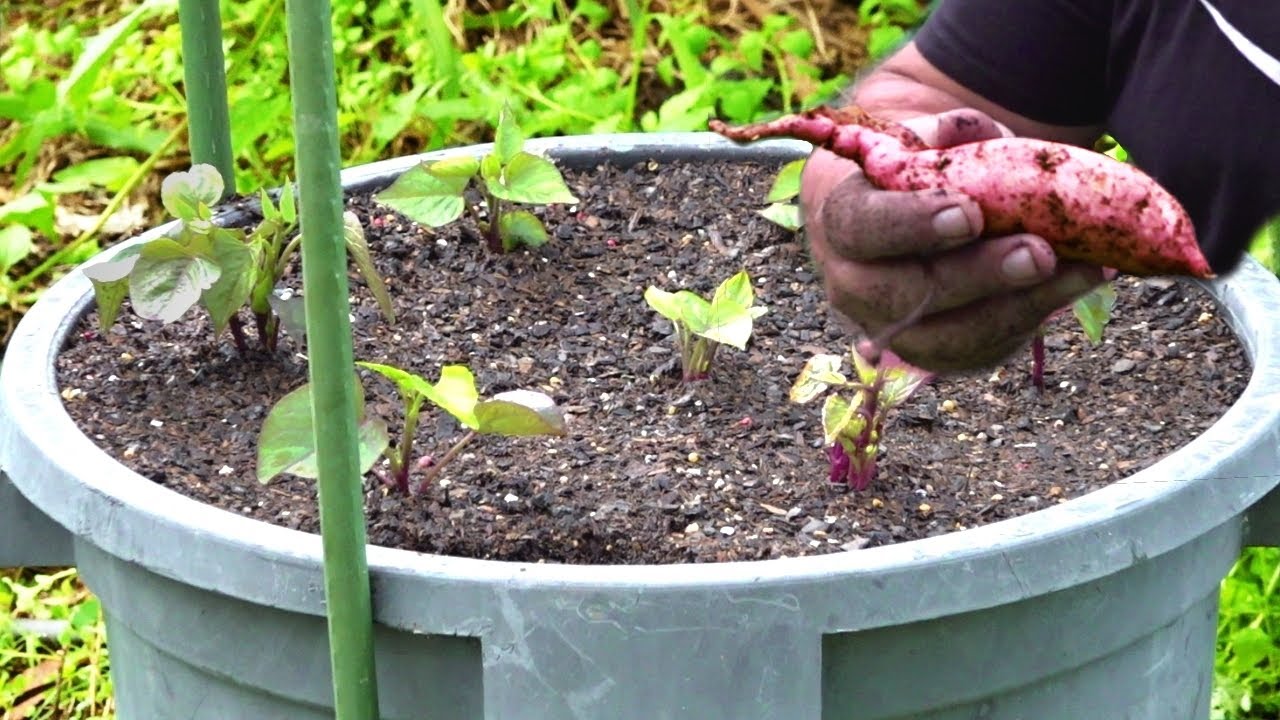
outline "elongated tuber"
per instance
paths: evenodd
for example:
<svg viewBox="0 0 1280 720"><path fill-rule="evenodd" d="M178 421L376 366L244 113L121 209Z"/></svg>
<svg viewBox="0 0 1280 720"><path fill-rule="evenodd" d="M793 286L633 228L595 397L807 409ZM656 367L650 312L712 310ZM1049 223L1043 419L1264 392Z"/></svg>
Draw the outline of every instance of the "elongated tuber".
<svg viewBox="0 0 1280 720"><path fill-rule="evenodd" d="M740 143L771 137L789 137L806 141L858 162L871 182L882 189L908 191L947 189L965 193L980 205L984 218L984 236L998 236L1026 231L1046 239L1059 257L1112 268L1133 275L1187 275L1202 278L1215 276L1198 246L1192 221L1174 196L1138 168L1084 148L1030 138L1000 138L962 144L943 149L930 148L907 127L873 117L858 108L821 108L763 123L733 127L713 118L710 129Z"/></svg>

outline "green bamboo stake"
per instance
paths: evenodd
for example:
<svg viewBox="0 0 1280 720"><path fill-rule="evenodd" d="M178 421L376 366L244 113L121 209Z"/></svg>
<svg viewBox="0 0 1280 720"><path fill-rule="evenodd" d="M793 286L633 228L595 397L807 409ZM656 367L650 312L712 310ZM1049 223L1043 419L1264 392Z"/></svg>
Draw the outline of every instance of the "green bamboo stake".
<svg viewBox="0 0 1280 720"><path fill-rule="evenodd" d="M298 184L306 323L315 433L330 648L336 720L375 720L378 716L371 604L357 442L356 396L343 223L343 198L340 183L340 162L330 0L287 0L286 6Z"/></svg>
<svg viewBox="0 0 1280 720"><path fill-rule="evenodd" d="M227 88L219 0L179 0L179 17L186 96L190 130L190 146L193 164L211 164L218 170L224 181L224 197L232 193L235 187L234 168L232 155Z"/></svg>

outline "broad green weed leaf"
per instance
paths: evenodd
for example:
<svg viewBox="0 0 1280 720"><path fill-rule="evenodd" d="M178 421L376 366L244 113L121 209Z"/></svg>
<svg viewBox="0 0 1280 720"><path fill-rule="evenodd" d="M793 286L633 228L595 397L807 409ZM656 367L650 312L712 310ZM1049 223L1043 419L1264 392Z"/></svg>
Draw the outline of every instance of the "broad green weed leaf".
<svg viewBox="0 0 1280 720"><path fill-rule="evenodd" d="M85 106L97 80L98 73L123 42L135 33L139 24L146 16L159 9L176 7L176 3L171 0L151 0L136 7L131 12L85 43L83 51L67 74L58 84L59 99L75 107Z"/></svg>
<svg viewBox="0 0 1280 720"><path fill-rule="evenodd" d="M579 201L568 188L558 168L548 159L525 152L519 152L502 168L500 181L486 183L490 193L499 198L516 202L535 204L566 203L575 203Z"/></svg>
<svg viewBox="0 0 1280 720"><path fill-rule="evenodd" d="M805 363L790 392L790 401L801 404L806 403L822 394L832 385L844 385L847 379L840 371L844 360L839 356L828 354L816 354Z"/></svg>
<svg viewBox="0 0 1280 720"><path fill-rule="evenodd" d="M288 394L273 406L263 424L258 440L257 479L264 484L280 474L285 473L312 479L318 477L313 408L309 383ZM365 417L363 389L357 377L355 410L358 420L358 445L360 474L364 474L373 466L390 442L386 426L382 419Z"/></svg>
<svg viewBox="0 0 1280 720"><path fill-rule="evenodd" d="M201 302L209 313L213 323L215 337L221 335L232 315L246 303L257 280L257 269L260 261L255 255L254 248L233 232L218 227L211 235L212 256L220 271L219 277L200 297Z"/></svg>
<svg viewBox="0 0 1280 720"><path fill-rule="evenodd" d="M25 258L34 250L33 237L31 230L24 225L16 224L0 228L0 276L7 272Z"/></svg>
<svg viewBox="0 0 1280 720"><path fill-rule="evenodd" d="M506 165L521 151L525 140L515 121L509 103L504 105L500 112L498 124L495 133L495 139L493 151L500 165Z"/></svg>
<svg viewBox="0 0 1280 720"><path fill-rule="evenodd" d="M129 275L130 295L135 311L142 318L172 323L199 301L203 292L213 285L220 277L220 270L212 259L170 238L159 238L144 245L133 270Z"/></svg>
<svg viewBox="0 0 1280 720"><path fill-rule="evenodd" d="M197 164L188 171L171 173L162 180L161 195L162 203L167 211L174 217L186 221L208 219L210 214L208 209L221 199L224 188L223 178L211 164Z"/></svg>
<svg viewBox="0 0 1280 720"><path fill-rule="evenodd" d="M802 158L785 164L779 171L766 198L766 202L773 203L785 202L797 196L800 191L800 182L802 173L806 160Z"/></svg>
<svg viewBox="0 0 1280 720"><path fill-rule="evenodd" d="M788 230L795 231L800 229L803 225L800 209L796 204L775 203L757 211L763 217Z"/></svg>
<svg viewBox="0 0 1280 720"><path fill-rule="evenodd" d="M59 237L55 226L55 205L43 192L28 192L0 206L0 224L14 223L23 225L39 231L51 239Z"/></svg>
<svg viewBox="0 0 1280 720"><path fill-rule="evenodd" d="M478 423L478 432L508 436L565 435L565 419L561 410L550 397L540 392L525 390L514 390L497 394L491 399L480 402L475 407L475 413Z"/></svg>
<svg viewBox="0 0 1280 720"><path fill-rule="evenodd" d="M126 156L91 159L60 170L52 175L55 181L84 187L99 186L114 192L119 191L141 165L135 158Z"/></svg>
<svg viewBox="0 0 1280 720"><path fill-rule="evenodd" d="M463 193L470 176L463 177L433 172L424 165L418 165L402 174L388 187L375 195L375 200L398 211L418 223L433 227L440 227L458 219L465 207Z"/></svg>
<svg viewBox="0 0 1280 720"><path fill-rule="evenodd" d="M1242 673L1269 659L1274 661L1280 657L1280 651L1264 629L1252 627L1244 627L1230 634L1230 640L1234 653L1230 663L1238 673Z"/></svg>
<svg viewBox="0 0 1280 720"><path fill-rule="evenodd" d="M542 223L536 216L529 212L521 210L512 210L502 213L499 222L499 233L505 249L509 251L521 245L534 248L544 245L550 240L548 234Z"/></svg>
<svg viewBox="0 0 1280 720"><path fill-rule="evenodd" d="M1089 293L1076 300L1073 304L1073 313L1090 341L1094 345L1101 343L1104 328L1109 323L1116 300L1115 290L1111 282L1099 286Z"/></svg>
<svg viewBox="0 0 1280 720"><path fill-rule="evenodd" d="M343 213L344 227L344 240L349 253L389 323L395 323L394 306L383 280L376 270L363 230L358 218L354 213L348 211Z"/></svg>

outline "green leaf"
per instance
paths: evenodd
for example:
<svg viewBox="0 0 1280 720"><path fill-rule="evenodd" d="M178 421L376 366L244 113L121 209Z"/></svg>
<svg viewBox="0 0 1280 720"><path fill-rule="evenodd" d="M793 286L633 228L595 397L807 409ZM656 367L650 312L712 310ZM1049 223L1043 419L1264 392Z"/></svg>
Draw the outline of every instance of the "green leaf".
<svg viewBox="0 0 1280 720"><path fill-rule="evenodd" d="M220 271L218 278L200 297L201 302L209 313L214 326L214 337L220 336L230 319L247 301L256 282L260 258L255 256L255 247L245 243L236 233L218 227L211 235L212 256Z"/></svg>
<svg viewBox="0 0 1280 720"><path fill-rule="evenodd" d="M799 206L793 204L775 203L757 211L761 216L790 231L797 231L804 225Z"/></svg>
<svg viewBox="0 0 1280 720"><path fill-rule="evenodd" d="M707 328L710 322L711 306L709 302L691 291L681 290L671 293L652 286L645 291L645 299L653 309L676 324L692 332L697 333Z"/></svg>
<svg viewBox="0 0 1280 720"><path fill-rule="evenodd" d="M131 298L135 312L142 318L172 322L180 317L200 300L202 293L214 284L220 276L220 270L212 259L170 238L159 238L145 244L129 277Z"/></svg>
<svg viewBox="0 0 1280 720"><path fill-rule="evenodd" d="M876 381L879 370L869 363L856 349L851 349L851 356L855 372L860 382L864 385L872 385Z"/></svg>
<svg viewBox="0 0 1280 720"><path fill-rule="evenodd" d="M6 273L33 252L34 248L32 231L24 225L16 224L0 228L0 275Z"/></svg>
<svg viewBox="0 0 1280 720"><path fill-rule="evenodd" d="M287 181L282 186L278 207L281 218L286 225L294 225L297 221L297 217L295 191L293 184Z"/></svg>
<svg viewBox="0 0 1280 720"><path fill-rule="evenodd" d="M735 304L712 304L705 325L695 333L714 342L732 346L741 350L745 348L752 331L752 315L747 309Z"/></svg>
<svg viewBox="0 0 1280 720"><path fill-rule="evenodd" d="M509 103L504 103L496 130L493 153L497 158L497 162L501 165L507 165L522 149L525 139L522 135L516 123Z"/></svg>
<svg viewBox="0 0 1280 720"><path fill-rule="evenodd" d="M539 392L526 390L514 390L497 394L491 399L478 403L474 409L480 433L510 436L565 435L565 419L562 411L551 397Z"/></svg>
<svg viewBox="0 0 1280 720"><path fill-rule="evenodd" d="M60 100L74 107L82 107L88 104L89 94L93 89L101 69L114 54L121 44L134 34L143 18L158 8L174 5L171 1L159 2L153 0L139 5L128 14L85 43L83 51L67 74L58 84L58 95Z"/></svg>
<svg viewBox="0 0 1280 720"><path fill-rule="evenodd" d="M825 445L833 445L838 438L845 436L855 436L861 433L865 427L865 419L858 411L863 401L863 391L857 391L852 402L837 394L829 395L823 405L822 418Z"/></svg>
<svg viewBox="0 0 1280 720"><path fill-rule="evenodd" d="M357 365L379 373L396 384L402 398L407 403L417 396L424 397L453 416L464 425L472 429L478 429L479 425L474 412L478 397L473 375L465 365L450 365L442 368L440 380L433 385L420 376L393 366L362 361L357 361Z"/></svg>
<svg viewBox="0 0 1280 720"><path fill-rule="evenodd" d="M1092 291L1076 300L1073 304L1073 313L1090 341L1094 345L1101 343L1104 328L1109 323L1116 300L1115 290L1111 283L1106 283L1097 287Z"/></svg>
<svg viewBox="0 0 1280 720"><path fill-rule="evenodd" d="M388 291L372 260L371 254L361 225L358 218L354 213L348 211L343 213L345 243L349 253L389 323L395 323L395 311Z"/></svg>
<svg viewBox="0 0 1280 720"><path fill-rule="evenodd" d="M676 293L672 293L650 285L644 293L644 299L659 314L675 323L681 323L683 319L683 303Z"/></svg>
<svg viewBox="0 0 1280 720"><path fill-rule="evenodd" d="M136 245L127 247L117 253L108 261L100 261L84 267L83 272L93 285L99 318L99 327L104 333L114 324L121 306L129 291L129 283L128 276L136 264L142 247Z"/></svg>
<svg viewBox="0 0 1280 720"><path fill-rule="evenodd" d="M314 430L313 408L309 383L288 394L273 406L263 424L258 441L257 479L265 484L282 472L313 479L318 476ZM357 377L355 410L358 420L358 445L360 474L364 474L373 466L390 442L386 424L380 419L366 417L363 389Z"/></svg>
<svg viewBox="0 0 1280 720"><path fill-rule="evenodd" d="M579 201L568 188L558 168L548 159L522 151L517 153L502 169L501 175L497 182L486 180L486 187L491 194L501 199L531 204L574 203Z"/></svg>
<svg viewBox="0 0 1280 720"><path fill-rule="evenodd" d="M401 213L418 223L433 227L440 227L458 219L465 207L463 192L473 173L465 175L460 175L458 163L451 163L445 167L437 169L430 164L423 163L402 174L388 187L375 195L375 200Z"/></svg>
<svg viewBox="0 0 1280 720"><path fill-rule="evenodd" d="M224 189L223 179L215 167L208 164L197 164L188 171L171 173L162 181L161 194L162 203L167 211L174 217L186 221L206 219L210 216L209 209L220 200Z"/></svg>
<svg viewBox="0 0 1280 720"><path fill-rule="evenodd" d="M881 390L879 396L879 407L881 411L888 410L898 406L905 402L923 383L929 376L904 366L889 367L885 372Z"/></svg>
<svg viewBox="0 0 1280 720"><path fill-rule="evenodd" d="M426 396L431 390L431 384L425 379L415 374L394 366L364 361L356 361L356 365L378 373L395 384L403 400L408 405L408 401L416 396Z"/></svg>
<svg viewBox="0 0 1280 720"><path fill-rule="evenodd" d="M126 156L99 158L85 161L60 170L53 175L54 181L85 187L96 186L103 187L112 192L118 192L141 165L135 158Z"/></svg>
<svg viewBox="0 0 1280 720"><path fill-rule="evenodd" d="M1273 641L1263 628L1245 627L1232 633L1230 637L1234 655L1231 659L1231 665L1239 673L1255 667L1269 658L1276 658L1280 653Z"/></svg>
<svg viewBox="0 0 1280 720"><path fill-rule="evenodd" d="M802 158L785 164L780 170L766 198L766 202L775 203L787 201L797 196L800 191L800 179L806 160Z"/></svg>
<svg viewBox="0 0 1280 720"><path fill-rule="evenodd" d="M719 285L713 295L711 302L713 308L729 304L744 310L751 307L754 301L754 293L750 278L747 271L743 270L728 278Z"/></svg>
<svg viewBox="0 0 1280 720"><path fill-rule="evenodd" d="M441 377L426 394L428 400L455 417L461 423L469 428L479 430L480 424L475 411L479 396L472 373L466 365L449 365L442 368Z"/></svg>
<svg viewBox="0 0 1280 720"><path fill-rule="evenodd" d="M16 223L38 230L51 240L58 237L55 225L55 204L42 192L28 192L0 206L0 224Z"/></svg>
<svg viewBox="0 0 1280 720"><path fill-rule="evenodd" d="M503 242L504 249L510 251L521 245L534 248L544 245L549 241L549 236L541 221L532 213L521 210L511 210L501 214L499 221L499 235Z"/></svg>
<svg viewBox="0 0 1280 720"><path fill-rule="evenodd" d="M831 385L844 385L847 379L840 371L844 359L838 355L824 354L816 354L805 363L790 392L790 401L801 404L806 403L823 394Z"/></svg>

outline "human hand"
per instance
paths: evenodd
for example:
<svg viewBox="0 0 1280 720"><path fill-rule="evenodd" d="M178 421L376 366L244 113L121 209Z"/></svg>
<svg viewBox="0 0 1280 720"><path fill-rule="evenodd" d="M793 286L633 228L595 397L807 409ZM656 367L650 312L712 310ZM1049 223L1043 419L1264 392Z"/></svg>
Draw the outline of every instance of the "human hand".
<svg viewBox="0 0 1280 720"><path fill-rule="evenodd" d="M1037 235L1021 234L980 239L984 222L977 203L961 193L942 190L903 192L879 190L866 179L857 164L818 147L808 159L802 177L800 200L812 255L820 270L830 304L873 337L888 335L888 347L907 362L932 372L966 371L995 364L1025 344L1039 325L1051 314L1104 281L1103 269L1080 263L1058 262L1049 244ZM930 146L943 147L1013 134L977 110L957 110L903 121ZM901 329L896 325L915 314L919 317Z"/></svg>

